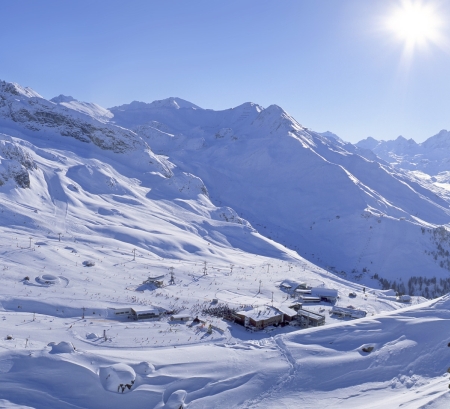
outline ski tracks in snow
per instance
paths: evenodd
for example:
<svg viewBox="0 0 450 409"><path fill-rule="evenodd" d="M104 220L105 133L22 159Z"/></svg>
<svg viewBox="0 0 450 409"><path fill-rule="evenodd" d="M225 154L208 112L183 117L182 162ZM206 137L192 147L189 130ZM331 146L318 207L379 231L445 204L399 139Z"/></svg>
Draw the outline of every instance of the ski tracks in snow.
<svg viewBox="0 0 450 409"><path fill-rule="evenodd" d="M275 345L278 349L282 357L288 362L289 368L287 372L284 372L282 376L274 384L272 381L272 386L270 387L257 397L253 399L249 399L240 406L240 409L248 409L257 407L260 403L269 398L273 397L276 393L280 392L285 385L293 379L298 369L298 366L296 361L289 349L286 345L283 339L283 335L278 335L271 339L273 339Z"/></svg>

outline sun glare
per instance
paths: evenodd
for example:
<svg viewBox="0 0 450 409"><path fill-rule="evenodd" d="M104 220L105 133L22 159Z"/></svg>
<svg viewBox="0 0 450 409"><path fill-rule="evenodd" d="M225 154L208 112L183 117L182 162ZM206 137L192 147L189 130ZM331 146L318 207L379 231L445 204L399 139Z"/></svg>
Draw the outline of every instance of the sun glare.
<svg viewBox="0 0 450 409"><path fill-rule="evenodd" d="M404 42L408 48L414 48L417 46L423 46L432 43L437 43L439 40L439 30L441 25L441 21L435 9L430 4L430 2L418 1L413 1L403 1L393 12L387 23L389 29L396 34L399 39Z"/></svg>

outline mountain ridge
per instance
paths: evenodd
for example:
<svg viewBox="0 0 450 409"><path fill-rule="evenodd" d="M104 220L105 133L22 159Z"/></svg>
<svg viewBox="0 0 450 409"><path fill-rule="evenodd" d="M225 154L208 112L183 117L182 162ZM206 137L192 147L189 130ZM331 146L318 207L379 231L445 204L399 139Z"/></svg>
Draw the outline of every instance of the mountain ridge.
<svg viewBox="0 0 450 409"><path fill-rule="evenodd" d="M369 149L381 158L395 167L413 171L421 171L431 176L450 170L450 162L448 159L450 152L450 132L444 129L420 143L416 143L413 139L407 139L400 135L396 140L380 141L370 137L359 141L356 146Z"/></svg>
<svg viewBox="0 0 450 409"><path fill-rule="evenodd" d="M251 102L222 111L195 108L186 100L187 108L172 104L177 99L165 99L170 103L128 104L109 110L115 116L99 121L93 113L83 112L63 105L74 101L54 103L29 90L19 92L19 98L7 90L16 88L3 84L0 90L0 128L19 130L14 136L20 144L23 137L33 145L32 151L39 154L44 149L76 149L89 165L83 164L81 159L66 172L74 189L91 194L99 194L89 186L93 178L116 187L121 174L130 180L138 180L146 199L182 203L178 200L207 201L209 206L227 209L213 214L225 214L224 220L241 220L270 240L275 241L317 264L349 278L370 283L382 278L390 282L399 281L406 285L412 275L427 271L427 276L445 278L450 268L445 252L450 242L436 240L434 233L450 222L449 198L431 184L390 166L368 151L326 134L322 135L304 127L279 106L271 104L267 109ZM14 181L14 172L5 168L4 177ZM32 169L20 168L30 176L30 185L33 190ZM425 252L407 253L416 246L421 246ZM130 189L120 188L124 195L132 194ZM91 159L99 157L99 164L90 163Z"/></svg>

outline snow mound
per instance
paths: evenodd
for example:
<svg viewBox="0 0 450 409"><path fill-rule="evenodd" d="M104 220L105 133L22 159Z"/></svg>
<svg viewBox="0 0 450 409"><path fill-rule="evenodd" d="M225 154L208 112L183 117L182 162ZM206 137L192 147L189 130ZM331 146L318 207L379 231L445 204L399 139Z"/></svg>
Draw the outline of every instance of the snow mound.
<svg viewBox="0 0 450 409"><path fill-rule="evenodd" d="M184 401L186 397L187 393L185 390L178 390L171 394L171 395L166 403L163 407L165 409L176 409L183 408Z"/></svg>
<svg viewBox="0 0 450 409"><path fill-rule="evenodd" d="M136 365L134 369L138 374L144 376L154 372L155 370L155 368L153 364L144 361Z"/></svg>
<svg viewBox="0 0 450 409"><path fill-rule="evenodd" d="M89 339L96 339L101 337L97 334L93 333L88 333L87 335L86 333L86 338Z"/></svg>
<svg viewBox="0 0 450 409"><path fill-rule="evenodd" d="M122 363L118 363L110 366L102 367L101 366L99 375L104 388L109 391L119 393L125 393L129 391L134 383L136 378L136 374L133 368L126 364Z"/></svg>
<svg viewBox="0 0 450 409"><path fill-rule="evenodd" d="M57 344L54 342L52 342L47 345L51 347L51 349L50 353L56 354L65 353L73 353L75 352L75 348L71 342L61 341L61 342Z"/></svg>

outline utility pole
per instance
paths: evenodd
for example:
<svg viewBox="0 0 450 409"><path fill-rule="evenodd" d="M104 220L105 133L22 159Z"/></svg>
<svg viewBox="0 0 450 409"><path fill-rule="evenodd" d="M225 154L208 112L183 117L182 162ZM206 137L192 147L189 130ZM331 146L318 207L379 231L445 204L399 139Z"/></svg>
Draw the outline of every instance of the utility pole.
<svg viewBox="0 0 450 409"><path fill-rule="evenodd" d="M170 284L175 284L174 273L174 267L171 267L169 268L171 277L169 283Z"/></svg>
<svg viewBox="0 0 450 409"><path fill-rule="evenodd" d="M207 263L208 262L204 261L203 274L203 275L207 275Z"/></svg>
<svg viewBox="0 0 450 409"><path fill-rule="evenodd" d="M259 289L258 294L261 293L261 284L262 280L260 278L259 283Z"/></svg>
<svg viewBox="0 0 450 409"><path fill-rule="evenodd" d="M273 290L272 293L272 301L271 299L272 303L272 308L273 306Z"/></svg>
<svg viewBox="0 0 450 409"><path fill-rule="evenodd" d="M60 241L61 238L61 234L63 233L58 233L59 239L59 243L61 240Z"/></svg>
<svg viewBox="0 0 450 409"><path fill-rule="evenodd" d="M136 248L133 248L133 261L135 261L135 256Z"/></svg>
<svg viewBox="0 0 450 409"><path fill-rule="evenodd" d="M30 243L29 247L31 248L32 237L29 237Z"/></svg>
<svg viewBox="0 0 450 409"><path fill-rule="evenodd" d="M85 307L82 308L83 312L82 315L82 319L86 318L85 317Z"/></svg>
<svg viewBox="0 0 450 409"><path fill-rule="evenodd" d="M270 264L269 262L267 265L268 270L267 268L267 274L269 274L269 269L271 265Z"/></svg>
<svg viewBox="0 0 450 409"><path fill-rule="evenodd" d="M234 265L232 264L230 264L230 275L232 275Z"/></svg>
<svg viewBox="0 0 450 409"><path fill-rule="evenodd" d="M106 330L104 328L103 333L104 341L108 341L107 340Z"/></svg>

